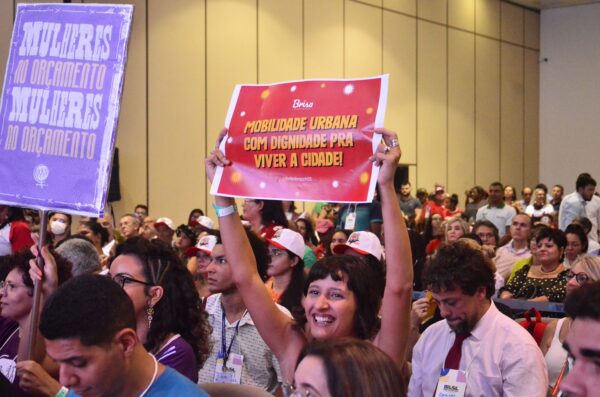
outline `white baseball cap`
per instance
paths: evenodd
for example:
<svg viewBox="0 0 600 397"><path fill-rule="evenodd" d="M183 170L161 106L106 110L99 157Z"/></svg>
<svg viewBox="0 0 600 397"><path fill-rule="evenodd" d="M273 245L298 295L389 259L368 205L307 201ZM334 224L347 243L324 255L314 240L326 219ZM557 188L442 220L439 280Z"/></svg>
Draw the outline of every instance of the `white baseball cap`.
<svg viewBox="0 0 600 397"><path fill-rule="evenodd" d="M380 260L382 259L383 249L380 240L374 233L366 231L358 231L352 233L345 244L336 245L333 250L337 254L343 254L348 247L361 254L365 255L369 254Z"/></svg>
<svg viewBox="0 0 600 397"><path fill-rule="evenodd" d="M188 249L186 253L188 257L192 257L196 255L198 251L204 252L210 255L214 247L217 243L217 237L213 235L207 235L200 238L198 242L195 246Z"/></svg>
<svg viewBox="0 0 600 397"><path fill-rule="evenodd" d="M164 217L159 217L154 224L155 229L157 226L162 224L163 225L167 226L170 230L175 231L174 223L173 222L170 218Z"/></svg>
<svg viewBox="0 0 600 397"><path fill-rule="evenodd" d="M301 259L304 257L305 247L304 240L301 234L290 229L283 228L277 230L274 234L272 238L265 240L269 243L278 248L290 251Z"/></svg>
<svg viewBox="0 0 600 397"><path fill-rule="evenodd" d="M214 221L210 218L206 216L199 216L196 220L192 221L191 224L192 226L199 225L204 227L205 228L210 229L214 229Z"/></svg>

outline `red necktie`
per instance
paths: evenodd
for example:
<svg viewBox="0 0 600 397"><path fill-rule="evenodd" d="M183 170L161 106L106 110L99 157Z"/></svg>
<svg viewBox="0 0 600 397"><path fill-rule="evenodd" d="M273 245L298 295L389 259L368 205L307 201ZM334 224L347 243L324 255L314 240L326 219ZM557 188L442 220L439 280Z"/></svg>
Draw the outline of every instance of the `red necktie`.
<svg viewBox="0 0 600 397"><path fill-rule="evenodd" d="M458 370L461 358L463 341L470 336L470 333L463 333L461 334L457 334L454 342L448 353L444 364L444 368Z"/></svg>

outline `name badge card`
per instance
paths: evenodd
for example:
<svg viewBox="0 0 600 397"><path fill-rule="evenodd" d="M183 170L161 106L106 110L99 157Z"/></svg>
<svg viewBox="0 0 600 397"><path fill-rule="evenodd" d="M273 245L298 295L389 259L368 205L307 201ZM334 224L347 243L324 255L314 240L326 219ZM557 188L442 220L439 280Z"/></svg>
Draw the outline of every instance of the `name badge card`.
<svg viewBox="0 0 600 397"><path fill-rule="evenodd" d="M464 397L466 388L466 373L463 371L443 368L440 375L435 393L435 397Z"/></svg>
<svg viewBox="0 0 600 397"><path fill-rule="evenodd" d="M228 358L227 362L224 366L222 357L217 358L215 371L214 382L223 383L240 384L243 365L243 356L235 353L231 353Z"/></svg>

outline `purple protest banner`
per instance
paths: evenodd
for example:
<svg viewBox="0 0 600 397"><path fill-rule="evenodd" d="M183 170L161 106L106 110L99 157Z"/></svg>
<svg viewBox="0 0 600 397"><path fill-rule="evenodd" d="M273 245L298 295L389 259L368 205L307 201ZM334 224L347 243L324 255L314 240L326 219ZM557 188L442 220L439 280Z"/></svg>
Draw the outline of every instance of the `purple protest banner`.
<svg viewBox="0 0 600 397"><path fill-rule="evenodd" d="M134 6L127 5L62 4L18 4L0 106L0 203L44 210L56 210L81 215L98 216L103 213L111 166L128 43Z"/></svg>

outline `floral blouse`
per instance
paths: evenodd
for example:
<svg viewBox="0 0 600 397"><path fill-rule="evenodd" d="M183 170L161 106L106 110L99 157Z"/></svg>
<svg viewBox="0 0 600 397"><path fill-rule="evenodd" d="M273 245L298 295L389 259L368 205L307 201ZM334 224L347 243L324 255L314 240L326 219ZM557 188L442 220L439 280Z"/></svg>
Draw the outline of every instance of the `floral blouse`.
<svg viewBox="0 0 600 397"><path fill-rule="evenodd" d="M566 296L567 275L569 271L565 269L554 278L532 278L527 276L532 265L526 265L516 272L514 278L507 283L503 289L511 292L516 299L530 299L542 296L546 296L552 302L563 302Z"/></svg>

